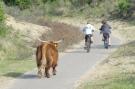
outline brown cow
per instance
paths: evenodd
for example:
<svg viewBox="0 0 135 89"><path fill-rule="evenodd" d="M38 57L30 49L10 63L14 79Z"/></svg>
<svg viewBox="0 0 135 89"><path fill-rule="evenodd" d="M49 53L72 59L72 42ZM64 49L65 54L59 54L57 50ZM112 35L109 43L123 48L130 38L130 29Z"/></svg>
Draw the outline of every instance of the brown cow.
<svg viewBox="0 0 135 89"><path fill-rule="evenodd" d="M40 44L37 48L36 55L36 59L38 70L38 75L40 78L44 76L44 73L46 77L49 78L50 76L49 71L51 67L53 69L52 73L53 71L53 75L56 75L56 71L55 67L57 66L58 57L58 53L57 46L58 48L58 43L62 41L61 40L56 42L52 41L42 41L41 46Z"/></svg>

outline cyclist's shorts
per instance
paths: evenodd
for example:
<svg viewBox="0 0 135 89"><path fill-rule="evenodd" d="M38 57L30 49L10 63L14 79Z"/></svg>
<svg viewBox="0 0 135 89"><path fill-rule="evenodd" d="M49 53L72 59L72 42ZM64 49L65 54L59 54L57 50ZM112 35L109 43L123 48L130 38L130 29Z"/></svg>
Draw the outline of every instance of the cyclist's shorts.
<svg viewBox="0 0 135 89"><path fill-rule="evenodd" d="M109 33L103 33L103 37L105 38L109 37L108 38L110 37Z"/></svg>
<svg viewBox="0 0 135 89"><path fill-rule="evenodd" d="M89 35L85 35L85 42L86 42L88 37L92 37L94 35L91 34L87 34Z"/></svg>

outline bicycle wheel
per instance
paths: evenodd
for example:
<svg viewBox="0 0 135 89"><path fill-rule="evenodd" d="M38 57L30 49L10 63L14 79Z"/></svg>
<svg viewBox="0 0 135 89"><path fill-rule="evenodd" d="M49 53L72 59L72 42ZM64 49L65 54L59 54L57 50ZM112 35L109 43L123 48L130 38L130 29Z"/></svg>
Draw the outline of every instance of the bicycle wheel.
<svg viewBox="0 0 135 89"><path fill-rule="evenodd" d="M108 49L109 43L108 38L107 36L104 40L104 46L107 50Z"/></svg>
<svg viewBox="0 0 135 89"><path fill-rule="evenodd" d="M90 53L91 43L91 37L88 37L86 45L87 45L87 50L86 48L88 54L89 51Z"/></svg>

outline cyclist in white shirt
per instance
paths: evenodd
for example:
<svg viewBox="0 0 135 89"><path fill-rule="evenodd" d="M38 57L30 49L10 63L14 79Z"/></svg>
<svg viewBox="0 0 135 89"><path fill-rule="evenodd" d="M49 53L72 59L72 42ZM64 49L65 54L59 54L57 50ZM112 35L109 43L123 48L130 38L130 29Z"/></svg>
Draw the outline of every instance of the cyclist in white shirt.
<svg viewBox="0 0 135 89"><path fill-rule="evenodd" d="M93 44L93 33L95 29L93 25L91 25L88 21L86 25L83 29L83 31L85 35L85 46L87 41L88 36L91 36L91 40Z"/></svg>

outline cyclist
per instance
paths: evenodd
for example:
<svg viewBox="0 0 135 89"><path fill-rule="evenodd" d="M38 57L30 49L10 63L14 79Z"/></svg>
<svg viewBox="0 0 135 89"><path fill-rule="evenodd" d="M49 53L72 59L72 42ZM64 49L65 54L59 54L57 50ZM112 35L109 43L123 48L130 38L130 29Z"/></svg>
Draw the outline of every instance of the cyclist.
<svg viewBox="0 0 135 89"><path fill-rule="evenodd" d="M85 27L84 25L83 31L85 35L85 48L86 46L87 39L90 35L91 39L91 43L93 43L93 33L95 29L93 25L91 25L88 21Z"/></svg>
<svg viewBox="0 0 135 89"><path fill-rule="evenodd" d="M103 39L102 39L104 42L104 38L108 36L109 38L109 47L111 44L110 45L110 40L111 28L110 26L105 19L104 21L103 19L102 24L102 25L100 29L99 29L101 34L102 32L103 34Z"/></svg>

